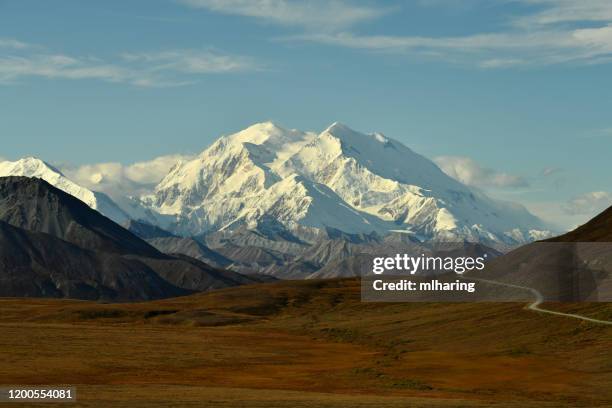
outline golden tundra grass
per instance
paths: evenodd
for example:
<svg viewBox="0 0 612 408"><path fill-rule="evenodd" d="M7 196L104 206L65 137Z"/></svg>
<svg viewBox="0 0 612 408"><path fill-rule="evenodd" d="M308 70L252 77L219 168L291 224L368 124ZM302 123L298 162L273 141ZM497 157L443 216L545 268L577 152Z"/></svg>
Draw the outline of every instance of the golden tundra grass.
<svg viewBox="0 0 612 408"><path fill-rule="evenodd" d="M77 386L80 406L154 407L159 406L330 407L466 407L483 406L510 407L612 406L612 327L524 310L524 304L360 304L358 280L347 280L288 282L250 286L161 301L130 304L107 304L66 300L0 299L0 384L51 385L67 384ZM612 304L550 305L548 306L605 319L612 319Z"/></svg>

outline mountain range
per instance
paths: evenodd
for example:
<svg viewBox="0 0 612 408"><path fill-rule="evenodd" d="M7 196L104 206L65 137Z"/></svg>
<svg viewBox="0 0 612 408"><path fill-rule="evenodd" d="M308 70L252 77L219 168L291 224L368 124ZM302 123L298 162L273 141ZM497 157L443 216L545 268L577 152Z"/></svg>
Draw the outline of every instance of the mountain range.
<svg viewBox="0 0 612 408"><path fill-rule="evenodd" d="M336 122L319 134L286 129L265 121L228 136L222 136L193 160L178 162L149 195L123 197L115 203L106 195L80 186L65 177L59 170L43 161L32 157L0 164L0 176L24 176L41 178L70 194L120 224L136 220L160 227L176 235L187 237L217 234L229 235L250 231L278 240L310 245L339 232L350 235L375 233L381 237L400 234L421 242L479 242L500 250L551 236L546 225L520 205L494 200L446 175L430 160L414 152L400 142L378 133L364 135Z"/></svg>
<svg viewBox="0 0 612 408"><path fill-rule="evenodd" d="M285 279L328 278L361 275L365 260L378 256L409 252L428 254L453 253L491 256L487 274L503 282L505 278L539 288L549 280L561 277L562 290L567 280L559 274L561 261L572 267L578 258L587 262L609 250L589 247L586 257L577 257L575 247L545 247L555 261L542 266L541 243L526 245L500 258L505 250L551 236L543 222L519 205L496 201L446 175L432 162L397 141L378 133L364 135L336 122L321 133L287 130L267 121L228 136L222 136L195 158L177 163L149 194L113 198L75 183L54 166L32 156L13 162L0 162L0 269L4 295L76 297L115 300L138 300L165 297L280 278ZM553 240L565 242L610 240L610 209L581 228ZM587 273L586 292L603 279L599 270ZM530 263L547 273L536 273L521 266Z"/></svg>
<svg viewBox="0 0 612 408"><path fill-rule="evenodd" d="M254 125L238 133L220 138L193 160L177 165L157 186L153 194L142 198L144 205L159 214L172 217L165 227L182 235L197 235L226 230L231 231L242 227L278 233L282 231L298 240L311 242L331 228L348 233L407 234L421 241L468 241L499 245L521 244L546 235L546 225L521 206L496 201L446 175L433 162L414 152L399 142L377 133L368 135L354 131L342 124L335 123L319 134L284 129L269 122Z"/></svg>

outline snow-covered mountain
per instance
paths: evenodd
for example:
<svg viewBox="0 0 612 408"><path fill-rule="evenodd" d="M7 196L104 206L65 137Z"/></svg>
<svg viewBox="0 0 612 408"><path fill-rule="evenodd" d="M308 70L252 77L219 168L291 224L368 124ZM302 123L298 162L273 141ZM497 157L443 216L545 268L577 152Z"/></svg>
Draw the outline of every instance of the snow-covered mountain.
<svg viewBox="0 0 612 408"><path fill-rule="evenodd" d="M132 218L111 199L106 194L92 191L77 184L65 177L59 170L47 163L35 157L27 157L16 161L8 161L0 162L0 177L15 176L21 176L42 179L59 189L77 198L92 208L98 211L107 217L118 223L124 223Z"/></svg>
<svg viewBox="0 0 612 408"><path fill-rule="evenodd" d="M549 236L545 224L520 205L496 201L446 175L431 161L398 142L379 133L365 135L336 122L320 134L284 129L270 122L256 124L236 134L221 137L193 160L179 162L156 187L153 194L137 198L121 197L114 201L105 194L91 190L71 181L59 170L39 159L31 157L0 163L0 176L17 176L38 177L74 196L113 220L122 224L131 219L142 220L169 230L176 234L190 236L220 232L224 235L237 231L254 231L268 237L278 237L299 243L314 243L339 231L349 234L399 234L423 241L472 241L497 246L520 244Z"/></svg>
<svg viewBox="0 0 612 408"><path fill-rule="evenodd" d="M546 234L544 224L520 205L496 201L446 175L431 161L417 154L401 143L378 133L368 135L357 132L337 122L319 134L284 129L269 122L254 125L238 133L220 138L193 160L179 164L157 185L154 194L141 200L154 211L173 218L173 222L162 226L185 236L244 228L264 230L283 229L305 241L330 228L348 233L398 233L409 234L422 240L456 241L463 240L512 245L526 242Z"/></svg>

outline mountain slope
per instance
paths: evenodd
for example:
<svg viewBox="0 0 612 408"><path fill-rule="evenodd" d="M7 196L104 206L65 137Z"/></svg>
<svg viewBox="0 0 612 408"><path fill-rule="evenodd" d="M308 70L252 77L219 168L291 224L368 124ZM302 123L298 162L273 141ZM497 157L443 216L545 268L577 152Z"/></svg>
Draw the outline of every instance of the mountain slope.
<svg viewBox="0 0 612 408"><path fill-rule="evenodd" d="M86 249L97 251L142 255L152 257L160 257L161 253L131 233L89 207L84 202L65 192L52 186L42 179L22 177L1 177L0 182L0 219L17 227L32 231L48 233Z"/></svg>
<svg viewBox="0 0 612 408"><path fill-rule="evenodd" d="M3 293L7 296L65 296L91 299L118 300L141 300L171 296L255 282L259 280L233 272L216 269L198 260L184 256L171 256L163 254L147 243L87 206L85 203L37 178L17 177L0 178L0 220L6 224L3 228L5 247L0 258L0 279L7 289Z"/></svg>
<svg viewBox="0 0 612 408"><path fill-rule="evenodd" d="M232 261L193 238L178 237L170 236L168 237L157 237L146 239L147 242L162 252L168 254L183 254L217 268L227 268L232 262Z"/></svg>
<svg viewBox="0 0 612 408"><path fill-rule="evenodd" d="M470 276L488 279L513 285L517 285L535 289L548 301L574 302L585 301L612 301L612 207L575 230L561 236L525 245L487 263L484 271L471 273Z"/></svg>
<svg viewBox="0 0 612 408"><path fill-rule="evenodd" d="M45 233L40 233L23 230L0 220L0 296L41 297L64 297L84 299L122 301L155 299L192 293L192 291L181 289L164 280L151 268L135 259L127 259L116 254L90 251Z"/></svg>
<svg viewBox="0 0 612 408"><path fill-rule="evenodd" d="M124 228L144 240L156 238L160 238L175 237L175 235L156 226L140 221L130 220L126 223L122 225Z"/></svg>
<svg viewBox="0 0 612 408"><path fill-rule="evenodd" d="M384 235L397 231L425 240L454 241L468 240L501 246L527 242L540 235L546 225L521 206L495 201L447 176L431 161L415 153L401 143L377 133L369 135L356 132L337 122L318 135L294 130L287 130L267 122L254 125L238 133L220 138L194 160L177 165L157 186L153 195L142 199L151 209L175 220L162 226L182 235L193 235L246 227L250 229L282 228L302 241L314 243L330 228L350 233L377 233Z"/></svg>
<svg viewBox="0 0 612 408"><path fill-rule="evenodd" d="M300 173L329 187L354 208L393 223L395 229L405 229L423 237L446 240L496 241L516 238L509 235L515 229L528 233L529 229L544 227L539 220L520 207L512 207L492 200L477 191L473 191L445 174L431 161L417 154L399 142L377 133L369 135L356 132L342 124L335 123L283 164L279 171L283 174ZM527 237L516 237L519 241Z"/></svg>
<svg viewBox="0 0 612 408"><path fill-rule="evenodd" d="M193 160L176 166L156 187L154 196L143 199L158 213L176 216L176 223L171 228L183 235L196 235L207 231L223 229L229 224L239 225L240 221L249 223L267 210L260 210L261 207L271 207L282 198L283 191L278 191L276 196L261 194L282 180L271 169L272 164L282 160L311 138L309 134L281 129L270 123L256 125L234 135L222 137ZM299 188L296 183L289 183L285 188Z"/></svg>

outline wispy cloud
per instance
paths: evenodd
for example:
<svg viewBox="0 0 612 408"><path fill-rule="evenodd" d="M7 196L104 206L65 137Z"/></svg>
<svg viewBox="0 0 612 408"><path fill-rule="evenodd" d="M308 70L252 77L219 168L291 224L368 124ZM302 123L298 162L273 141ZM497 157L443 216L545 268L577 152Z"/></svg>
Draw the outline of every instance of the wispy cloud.
<svg viewBox="0 0 612 408"><path fill-rule="evenodd" d="M13 39L9 38L0 38L0 48L19 49L23 49L32 47L33 45Z"/></svg>
<svg viewBox="0 0 612 408"><path fill-rule="evenodd" d="M433 159L446 174L467 185L482 188L514 188L527 187L529 184L525 178L517 175L513 175L482 166L474 160L468 157L460 156L440 156Z"/></svg>
<svg viewBox="0 0 612 408"><path fill-rule="evenodd" d="M591 192L575 197L563 206L563 210L570 215L586 215L593 216L607 208L612 206L612 192L597 191L595 192Z"/></svg>
<svg viewBox="0 0 612 408"><path fill-rule="evenodd" d="M85 79L89 78L98 79L114 82L126 82L131 75L130 72L119 66L106 64L96 60L80 59L58 54L41 54L43 55L9 56L0 58L0 82L6 83L13 82L23 77L29 77L36 76L54 79L60 78L65 79Z"/></svg>
<svg viewBox="0 0 612 408"><path fill-rule="evenodd" d="M582 0L578 1L574 0L516 0L529 5L540 6L539 10L531 14L524 16L515 19L515 24L520 26L529 27L535 25L552 25L562 23L583 21L598 22L608 22L612 21L612 5L609 0Z"/></svg>
<svg viewBox="0 0 612 408"><path fill-rule="evenodd" d="M551 225L552 229L556 230L560 233L574 229L588 221L595 214L569 214L563 209L563 204L556 200L548 201L534 201L526 200L522 203L528 208L528 210Z"/></svg>
<svg viewBox="0 0 612 408"><path fill-rule="evenodd" d="M264 21L282 25L315 28L319 31L332 31L341 27L345 28L361 22L377 18L388 13L391 9L378 6L359 5L354 2L337 0L198 0L177 0L178 2L191 7L207 9L212 11L226 14L253 17Z"/></svg>
<svg viewBox="0 0 612 408"><path fill-rule="evenodd" d="M285 40L299 40L358 49L397 53L416 53L424 57L443 59L477 65L483 68L503 68L530 65L546 65L564 63L592 63L608 62L612 56L612 25L606 27L573 30L569 31L545 31L524 33L520 32L492 34L483 34L460 37L442 37L388 36L359 35L350 32L332 33L310 33L286 37Z"/></svg>
<svg viewBox="0 0 612 408"><path fill-rule="evenodd" d="M0 57L0 83L7 84L15 83L29 77L40 77L50 79L78 80L91 79L115 83L124 83L141 87L159 87L184 85L195 81L199 75L238 72L258 69L257 63L247 57L230 55L208 50L173 50L154 53L124 54L110 61L94 57L78 57L60 54L33 52L26 51Z"/></svg>
<svg viewBox="0 0 612 408"><path fill-rule="evenodd" d="M150 66L150 70L158 72L163 71L170 71L188 74L200 74L215 73L234 72L258 69L258 66L252 58L240 56L231 56L207 51L181 50L166 51L153 53L131 53L123 54L123 59L128 62L146 64Z"/></svg>
<svg viewBox="0 0 612 408"><path fill-rule="evenodd" d="M497 69L524 66L563 64L592 64L612 62L612 0L507 0L517 3L521 3L531 11L519 16L509 17L497 32L485 32L463 36L429 36L409 35L361 34L355 30L340 30L332 31L310 30L298 35L284 37L285 41L303 41L350 48L390 53L417 55L424 58L435 58L453 62L474 65L487 69ZM421 2L430 7L440 7L448 4L449 0L438 0Z"/></svg>

